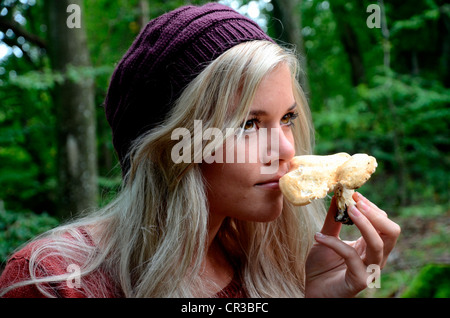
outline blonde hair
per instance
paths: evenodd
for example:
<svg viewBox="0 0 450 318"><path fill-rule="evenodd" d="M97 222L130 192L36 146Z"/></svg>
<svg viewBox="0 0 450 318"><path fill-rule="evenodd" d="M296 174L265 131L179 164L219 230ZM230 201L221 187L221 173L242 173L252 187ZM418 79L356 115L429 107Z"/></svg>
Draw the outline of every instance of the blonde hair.
<svg viewBox="0 0 450 318"><path fill-rule="evenodd" d="M31 280L19 283L2 292L27 284L35 284L47 296L54 295L42 284L46 282L64 282L69 276L37 278L35 273L40 261L40 256L51 251L65 258L67 263L84 261L81 267L82 278L99 271L114 280L124 297L186 297L205 296L202 292L208 283L201 279L202 263L206 253L209 213L204 184L199 164L194 163L198 153L191 152L191 162L174 164L171 158L171 150L177 141L172 140L171 135L174 128L183 127L194 133L194 120L202 120L203 128L218 127L225 131L225 127L238 127L247 116L256 89L264 76L281 64L286 62L292 73L293 89L299 115L299 124L293 126L297 155L312 153L313 141L313 131L308 105L303 93L297 82L297 60L294 53L268 41L251 41L234 46L212 62L186 87L164 122L135 141L130 152L130 168L124 178L122 189L116 198L105 207L66 225L58 227L45 235L51 243L33 253L30 263ZM236 268L249 297L300 297L304 296L305 261L313 241L313 235L323 221L325 209L320 201L301 207L295 207L285 200L281 216L274 221L266 223L242 221L230 218L225 219L216 237ZM95 296L99 285L89 286L89 280L81 279L81 286L88 296ZM95 244L94 248L80 232L81 228L91 229ZM212 142L214 147L221 147L223 140L201 140L201 149Z"/></svg>

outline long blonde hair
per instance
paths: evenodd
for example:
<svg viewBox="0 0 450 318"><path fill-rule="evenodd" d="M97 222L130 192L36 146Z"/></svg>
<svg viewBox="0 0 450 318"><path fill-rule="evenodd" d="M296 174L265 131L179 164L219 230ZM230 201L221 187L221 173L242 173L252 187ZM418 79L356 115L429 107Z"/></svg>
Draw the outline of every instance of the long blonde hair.
<svg viewBox="0 0 450 318"><path fill-rule="evenodd" d="M184 90L164 122L135 141L130 152L130 168L124 178L122 188L117 197L105 207L45 234L51 243L33 253L30 263L31 280L17 284L11 288L34 283L46 296L54 295L41 283L67 280L68 275L40 278L35 275L41 257L50 250L65 258L67 263L84 260L80 273L82 278L99 271L114 281L123 297L181 297L206 296L200 292L206 283L201 279L202 263L206 253L209 211L204 182L199 164L195 163L198 153L191 152L191 162L174 164L171 158L171 150L177 141L171 138L173 129L183 127L194 133L194 120L202 120L203 128L218 127L224 131L226 127L237 128L247 116L256 89L264 76L281 63L287 63L292 73L293 89L299 115L299 124L293 126L297 155L312 153L313 141L313 131L308 105L303 93L297 82L297 60L294 53L268 41L252 41L239 44L224 53L208 65ZM216 237L236 268L249 297L300 297L304 296L305 261L313 241L313 235L323 221L324 209L322 202L316 202L304 207L295 207L285 200L281 216L274 221L266 223L249 222L228 218L224 221ZM89 280L81 279L81 286L88 296L98 296L98 285L90 285ZM96 245L90 244L80 232L81 227L90 229ZM210 143L219 148L224 140L201 140L201 149Z"/></svg>

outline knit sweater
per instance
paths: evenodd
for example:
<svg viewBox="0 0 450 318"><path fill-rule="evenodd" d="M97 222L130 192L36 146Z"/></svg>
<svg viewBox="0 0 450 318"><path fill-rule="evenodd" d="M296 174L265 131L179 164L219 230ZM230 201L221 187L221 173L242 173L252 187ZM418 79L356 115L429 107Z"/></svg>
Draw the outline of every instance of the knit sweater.
<svg viewBox="0 0 450 318"><path fill-rule="evenodd" d="M53 296L57 298L86 298L87 296L83 286L89 285L95 294L90 296L96 298L119 298L124 296L114 281L100 269L83 277L83 284L77 287L76 280L68 280L58 283L44 283L40 285ZM44 247L49 243L49 239L40 239L30 243L13 255L8 261L5 268L0 277L0 292L5 288L15 283L21 282L30 279L30 271L29 267L31 255L34 249ZM65 275L73 271L77 267L70 267L65 260L56 254L48 253L39 264L35 272L36 277L41 278L56 275ZM45 298L46 296L37 288L35 284L30 284L11 290L1 297L8 298ZM239 279L234 278L226 287L214 296L218 298L242 298L246 296L241 283ZM92 240L88 237L89 241L94 244ZM74 264L80 266L82 264Z"/></svg>

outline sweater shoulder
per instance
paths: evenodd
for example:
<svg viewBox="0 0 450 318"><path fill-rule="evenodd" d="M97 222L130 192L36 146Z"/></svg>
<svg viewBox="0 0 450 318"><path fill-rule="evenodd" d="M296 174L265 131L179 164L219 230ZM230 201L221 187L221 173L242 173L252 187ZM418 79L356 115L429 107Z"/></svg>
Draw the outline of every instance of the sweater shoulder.
<svg viewBox="0 0 450 318"><path fill-rule="evenodd" d="M6 298L42 298L46 296L39 290L35 284L26 284L31 278L30 261L33 251L41 246L45 246L47 240L41 239L29 243L10 257L0 277L0 296ZM34 274L38 277L45 277L45 271L41 266L37 266L34 270ZM17 288L9 288L15 285Z"/></svg>
<svg viewBox="0 0 450 318"><path fill-rule="evenodd" d="M95 249L91 238L86 236L85 232L80 231L81 235L63 234L63 242L76 252L75 256L67 256L58 249L58 245L61 241L51 237L45 237L31 242L10 257L3 272L0 277L0 295L5 294L1 297L25 297L29 298L42 297L74 298L95 297L113 297L115 289L111 279L100 269L82 277L81 270L86 264ZM36 278L42 280L36 283ZM29 282L33 278L35 282ZM86 292L86 286L90 292Z"/></svg>

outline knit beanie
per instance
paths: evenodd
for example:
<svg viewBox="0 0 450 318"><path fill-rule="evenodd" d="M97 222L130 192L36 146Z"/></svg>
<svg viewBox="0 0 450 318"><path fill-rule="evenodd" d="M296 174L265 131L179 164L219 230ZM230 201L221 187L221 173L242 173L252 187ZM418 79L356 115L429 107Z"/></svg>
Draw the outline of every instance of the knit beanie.
<svg viewBox="0 0 450 318"><path fill-rule="evenodd" d="M175 101L180 95L184 88L213 60L230 48L240 43L253 40L267 40L273 42L255 22L226 6L216 3L209 3L202 6L184 6L150 21L137 37L127 52L117 66L112 76L105 102L106 117L111 127L113 135L113 143L121 164L124 175L129 166L127 155L131 144L137 137L153 128L162 122Z"/></svg>

